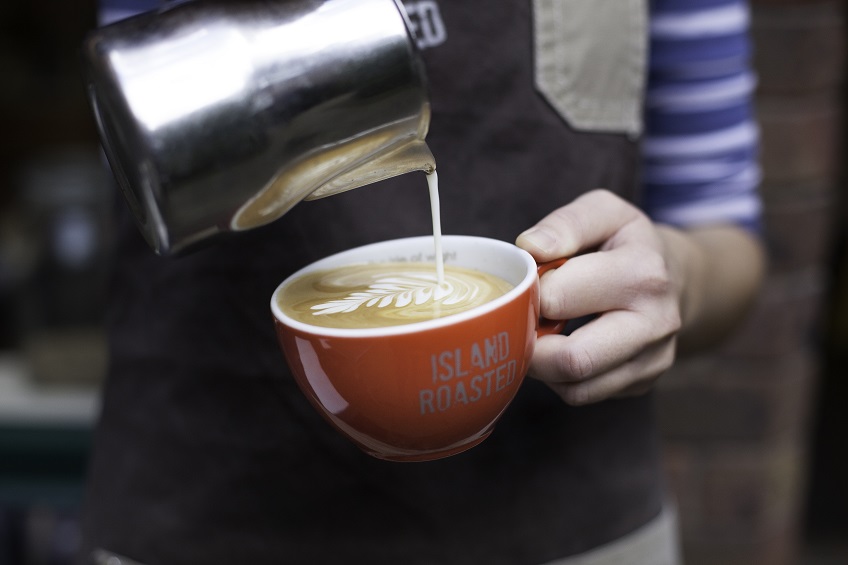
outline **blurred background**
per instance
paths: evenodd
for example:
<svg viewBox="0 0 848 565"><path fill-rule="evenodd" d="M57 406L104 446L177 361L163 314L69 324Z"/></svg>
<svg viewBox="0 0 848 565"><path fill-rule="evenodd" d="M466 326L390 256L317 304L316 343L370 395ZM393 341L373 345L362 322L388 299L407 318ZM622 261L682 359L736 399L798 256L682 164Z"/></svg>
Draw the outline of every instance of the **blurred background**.
<svg viewBox="0 0 848 565"><path fill-rule="evenodd" d="M686 558L688 565L848 565L848 335L848 190L845 186L845 1L836 0L753 0L755 63L760 79L757 104L762 129L766 236L771 263L768 280L746 325L716 352L680 363L659 385L659 406L668 474L680 508ZM67 565L79 539L78 516L87 459L105 365L103 302L111 253L113 207L124 205L105 170L79 73L78 50L84 33L95 25L95 0L44 0L38 3L0 2L0 314L0 565Z"/></svg>

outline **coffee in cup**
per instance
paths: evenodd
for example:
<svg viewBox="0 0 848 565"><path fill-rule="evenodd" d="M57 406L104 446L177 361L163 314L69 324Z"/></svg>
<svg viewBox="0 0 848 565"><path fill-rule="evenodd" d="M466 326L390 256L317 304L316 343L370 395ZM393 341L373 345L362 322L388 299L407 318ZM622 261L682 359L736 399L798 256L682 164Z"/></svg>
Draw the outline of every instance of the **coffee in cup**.
<svg viewBox="0 0 848 565"><path fill-rule="evenodd" d="M318 280L354 265L367 265L366 271L414 265L433 253L433 238L425 236L383 242L356 248L320 260L291 275L274 291L271 302L278 340L297 383L318 411L335 427L367 453L379 458L398 461L423 461L449 456L473 447L485 439L516 394L528 369L538 334L558 331L562 323L540 322L538 265L528 253L507 242L470 236L443 236L446 280L455 272L477 272L504 282L508 287L495 297L450 315L398 324L359 322L352 327L319 326L314 319L328 319L332 314L314 315L313 306L323 309L349 307L342 298L312 300L305 318L291 310L291 296L309 295L310 279ZM363 308L376 308L386 296L357 296L351 314ZM415 305L414 291L402 298ZM427 275L427 267L421 267L420 275ZM397 295L391 302L397 306ZM326 306L336 300L342 303Z"/></svg>
<svg viewBox="0 0 848 565"><path fill-rule="evenodd" d="M505 280L482 271L449 265L445 268L442 282L438 281L435 263L415 262L388 262L384 263L359 263L326 270L314 271L292 281L277 297L279 307L290 317L303 323L326 327L347 328L372 328L407 324L436 319L466 311L499 297L512 288Z"/></svg>

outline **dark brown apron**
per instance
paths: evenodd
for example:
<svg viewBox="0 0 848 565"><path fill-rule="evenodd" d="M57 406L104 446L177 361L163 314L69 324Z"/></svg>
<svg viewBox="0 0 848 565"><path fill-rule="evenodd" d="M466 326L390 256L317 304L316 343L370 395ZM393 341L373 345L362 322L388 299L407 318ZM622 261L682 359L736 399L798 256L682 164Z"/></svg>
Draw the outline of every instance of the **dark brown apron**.
<svg viewBox="0 0 848 565"><path fill-rule="evenodd" d="M431 463L400 464L380 461L363 454L322 420L295 386L276 345L268 304L274 287L293 270L328 254L373 241L432 233L427 187L423 175L413 174L299 206L277 222L178 259L160 259L147 248L119 204L123 215L110 317L112 358L91 466L84 521L84 552L103 547L148 565L321 564L537 564L585 550L625 534L660 513L662 493L651 395L578 408L569 407L541 383L528 379L489 439L467 453ZM624 135L574 132L534 89L531 3L479 1L440 3L448 41L424 51L431 83L433 115L429 141L440 171L443 232L487 236L510 241L542 217L588 189L603 186L629 198L635 197L639 145Z"/></svg>

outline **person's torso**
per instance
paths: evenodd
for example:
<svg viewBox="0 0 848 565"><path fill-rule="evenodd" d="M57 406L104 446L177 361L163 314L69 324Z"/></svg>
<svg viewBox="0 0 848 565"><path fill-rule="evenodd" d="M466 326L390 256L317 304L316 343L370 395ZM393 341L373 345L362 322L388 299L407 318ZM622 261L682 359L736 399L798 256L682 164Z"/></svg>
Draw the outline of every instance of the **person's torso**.
<svg viewBox="0 0 848 565"><path fill-rule="evenodd" d="M409 174L321 200L302 203L273 224L220 242L181 259L156 258L128 220L123 223L112 312L112 363L96 447L85 527L87 547L101 546L151 565L194 563L325 563L343 559L373 563L538 563L583 551L632 530L660 512L661 495L650 395L571 409L542 384L528 379L489 439L467 453L431 463L401 464L373 460L340 436L313 410L291 379L275 341L268 304L275 285L297 268L336 251L379 240L433 233L424 174ZM430 82L432 117L428 140L439 170L443 232L486 236L510 241L545 215L586 191L601 186L633 199L637 184L638 142L622 132L575 132L536 88L533 4L529 0L498 3L420 0L406 3L422 49Z"/></svg>

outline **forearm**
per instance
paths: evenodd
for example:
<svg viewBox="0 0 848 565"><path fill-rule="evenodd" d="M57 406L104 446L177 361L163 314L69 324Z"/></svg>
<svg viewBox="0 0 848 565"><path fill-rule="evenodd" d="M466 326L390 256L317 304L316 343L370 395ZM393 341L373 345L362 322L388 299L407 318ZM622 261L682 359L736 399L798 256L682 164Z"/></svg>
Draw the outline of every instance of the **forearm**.
<svg viewBox="0 0 848 565"><path fill-rule="evenodd" d="M666 246L670 269L676 272L679 285L682 324L678 339L678 352L684 355L701 351L716 344L729 334L748 312L761 283L765 270L765 258L761 243L749 233L737 227L722 225L681 230L665 226L658 228Z"/></svg>

